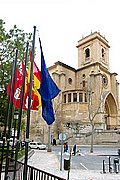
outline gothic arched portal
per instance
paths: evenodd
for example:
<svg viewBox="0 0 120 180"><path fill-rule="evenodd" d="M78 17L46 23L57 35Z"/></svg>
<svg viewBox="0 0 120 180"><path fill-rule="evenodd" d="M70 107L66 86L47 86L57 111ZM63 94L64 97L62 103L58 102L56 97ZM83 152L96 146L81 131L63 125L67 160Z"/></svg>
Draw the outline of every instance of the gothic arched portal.
<svg viewBox="0 0 120 180"><path fill-rule="evenodd" d="M106 129L113 129L117 127L118 123L117 118L118 120L118 113L117 102L116 102L114 97L110 92L106 94L104 100L104 106L105 110L104 108L105 112L104 110L105 114L104 116L106 127Z"/></svg>

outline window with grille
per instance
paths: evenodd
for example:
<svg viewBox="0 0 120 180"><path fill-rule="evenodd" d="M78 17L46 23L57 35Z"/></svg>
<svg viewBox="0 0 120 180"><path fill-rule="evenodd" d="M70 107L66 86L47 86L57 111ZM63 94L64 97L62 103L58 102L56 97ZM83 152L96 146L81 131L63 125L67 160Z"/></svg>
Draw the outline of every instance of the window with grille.
<svg viewBox="0 0 120 180"><path fill-rule="evenodd" d="M77 93L73 93L73 102L77 102Z"/></svg>
<svg viewBox="0 0 120 180"><path fill-rule="evenodd" d="M66 103L66 93L64 96L64 101L62 102Z"/></svg>
<svg viewBox="0 0 120 180"><path fill-rule="evenodd" d="M79 93L79 102L83 102L83 93Z"/></svg>
<svg viewBox="0 0 120 180"><path fill-rule="evenodd" d="M71 102L71 93L69 93L68 96L68 102Z"/></svg>
<svg viewBox="0 0 120 180"><path fill-rule="evenodd" d="M84 97L84 101L87 102L87 93L85 93Z"/></svg>

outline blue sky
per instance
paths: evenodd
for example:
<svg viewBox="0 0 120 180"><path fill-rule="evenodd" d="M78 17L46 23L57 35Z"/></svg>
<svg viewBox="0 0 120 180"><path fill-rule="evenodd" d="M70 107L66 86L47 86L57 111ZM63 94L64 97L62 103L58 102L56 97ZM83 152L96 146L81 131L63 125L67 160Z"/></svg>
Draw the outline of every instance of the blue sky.
<svg viewBox="0 0 120 180"><path fill-rule="evenodd" d="M0 16L6 23L6 28L12 28L13 25L16 24L18 28L25 30L27 32L33 32L33 26L36 26L39 32L41 38L43 49L44 54L47 66L51 66L58 60L67 64L77 69L78 55L76 46L78 41L84 36L88 35L92 32L99 31L101 35L105 36L111 46L109 55L111 72L115 72L118 73L118 80L120 83L120 73L119 69L120 63L120 58L119 54L120 48L120 30L119 19L120 15L119 4L119 0L33 0L5 0L0 3ZM36 45L38 40L36 37ZM38 38L38 32L36 36ZM38 56L39 59L39 53Z"/></svg>

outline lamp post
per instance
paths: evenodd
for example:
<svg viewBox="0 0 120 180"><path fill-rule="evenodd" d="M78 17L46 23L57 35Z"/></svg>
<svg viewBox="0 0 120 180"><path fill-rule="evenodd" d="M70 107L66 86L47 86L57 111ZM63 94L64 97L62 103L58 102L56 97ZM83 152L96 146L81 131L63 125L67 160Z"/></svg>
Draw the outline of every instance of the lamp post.
<svg viewBox="0 0 120 180"><path fill-rule="evenodd" d="M51 143L51 134L50 125L48 125L48 147L47 152L52 152Z"/></svg>
<svg viewBox="0 0 120 180"><path fill-rule="evenodd" d="M12 147L12 151L11 158L13 158L14 154L14 147L15 143L16 131L16 121L17 121L19 117L19 113L20 112L16 111L14 113L14 131L12 132L14 132L13 136Z"/></svg>

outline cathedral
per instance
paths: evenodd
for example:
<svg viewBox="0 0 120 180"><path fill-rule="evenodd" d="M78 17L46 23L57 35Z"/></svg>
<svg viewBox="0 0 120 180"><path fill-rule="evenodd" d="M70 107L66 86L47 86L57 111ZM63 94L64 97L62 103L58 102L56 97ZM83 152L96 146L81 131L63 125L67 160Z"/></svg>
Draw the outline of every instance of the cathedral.
<svg viewBox="0 0 120 180"><path fill-rule="evenodd" d="M77 47L78 51L78 69L75 69L61 62L56 62L54 66L49 67L49 72L51 73L54 80L57 84L61 91L60 95L54 100L54 107L56 118L55 122L56 126L55 127L57 131L67 131L73 133L79 134L80 131L85 132L89 132L91 128L91 124L93 124L96 130L105 130L114 129L118 127L118 121L119 99L119 84L116 79L117 73L110 73L109 60L109 49L110 47L107 40L98 32L94 32L78 41Z"/></svg>
<svg viewBox="0 0 120 180"><path fill-rule="evenodd" d="M72 137L74 135L79 137L81 133L89 134L91 131L91 124L96 131L102 131L114 129L118 128L119 124L118 118L119 116L118 111L119 113L119 84L116 79L117 73L110 73L109 60L109 49L110 47L107 40L99 32L95 32L79 40L77 45L78 53L78 70L66 64L59 61L52 66L48 68L49 71L53 79L61 91L57 97L53 101L53 105L55 113L55 122L51 126L51 132L52 138L58 139L59 133L64 132L68 137Z"/></svg>

